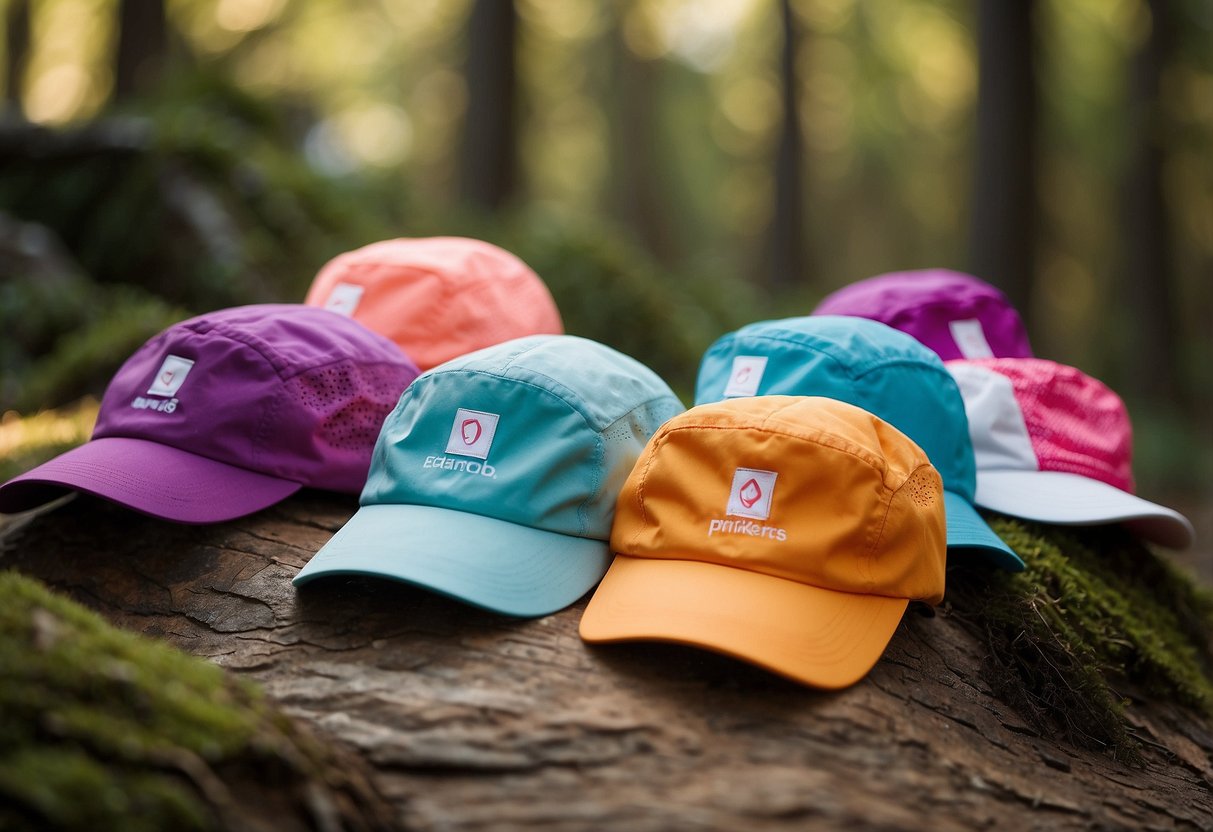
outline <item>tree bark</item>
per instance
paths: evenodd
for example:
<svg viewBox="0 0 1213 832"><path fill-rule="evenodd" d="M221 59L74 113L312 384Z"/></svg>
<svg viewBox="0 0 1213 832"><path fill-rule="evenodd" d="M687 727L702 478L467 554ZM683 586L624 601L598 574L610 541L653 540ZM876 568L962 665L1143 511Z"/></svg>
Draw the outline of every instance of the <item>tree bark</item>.
<svg viewBox="0 0 1213 832"><path fill-rule="evenodd" d="M1035 243L1035 193L1034 180L1036 100L1033 58L1032 18L1034 3L1029 0L1008 3L1003 0L982 0L979 7L977 41L979 65L976 140L976 165L972 203L970 237L970 267L973 273L1001 288L1030 326Z"/></svg>
<svg viewBox="0 0 1213 832"><path fill-rule="evenodd" d="M330 578L296 592L289 580L356 509L355 499L305 492L253 517L215 526L187 527L150 519L84 496L5 535L0 564L43 579L127 629L154 635L259 682L284 711L351 745L374 767L374 786L394 803L401 827L460 829L799 829L812 822L822 828L970 830L976 828L1208 828L1213 825L1213 738L1203 718L1172 706L1140 700L1129 709L1145 762L1137 768L1098 752L1076 749L1032 727L983 680L984 648L956 616L907 614L884 657L862 682L840 693L818 692L708 652L654 643L591 648L579 640L576 628L585 602L538 620L510 620L401 583L365 579Z"/></svg>
<svg viewBox="0 0 1213 832"><path fill-rule="evenodd" d="M9 0L6 10L6 99L10 108L15 111L20 110L30 43L30 15L29 0Z"/></svg>
<svg viewBox="0 0 1213 832"><path fill-rule="evenodd" d="M465 71L468 95L460 165L462 198L477 207L492 210L502 207L514 193L516 185L516 141L515 136L516 72L514 54L517 19L512 0L475 0L468 23L468 52Z"/></svg>
<svg viewBox="0 0 1213 832"><path fill-rule="evenodd" d="M611 175L608 187L614 213L656 259L664 263L676 262L679 254L664 197L670 190L667 173L668 167L660 162L658 135L660 117L657 109L661 77L661 61L637 56L628 45L621 31L633 3L618 4L611 46L614 75L609 95L613 116L610 120Z"/></svg>
<svg viewBox="0 0 1213 832"><path fill-rule="evenodd" d="M119 7L118 32L115 62L114 97L120 101L150 90L157 81L166 61L168 46L168 24L163 0L121 0Z"/></svg>
<svg viewBox="0 0 1213 832"><path fill-rule="evenodd" d="M1123 339L1125 365L1129 368L1129 387L1138 397L1177 404L1185 402L1177 370L1181 365L1176 338L1179 328L1173 304L1172 280L1175 274L1169 235L1170 225L1163 185L1163 162L1169 133L1166 114L1161 105L1162 77L1175 41L1171 8L1167 3L1154 0L1148 3L1152 23L1149 37L1131 64L1130 130L1131 146L1127 188L1125 244L1127 265L1125 289L1129 309L1134 310L1129 322L1135 331Z"/></svg>
<svg viewBox="0 0 1213 832"><path fill-rule="evenodd" d="M806 231L803 207L804 201L802 172L803 148L799 103L800 87L797 70L799 49L801 45L800 29L790 0L781 0L780 5L783 28L783 42L780 64L781 87L783 116L775 165L775 202L770 234L768 283L775 288L803 287L811 284L804 242Z"/></svg>

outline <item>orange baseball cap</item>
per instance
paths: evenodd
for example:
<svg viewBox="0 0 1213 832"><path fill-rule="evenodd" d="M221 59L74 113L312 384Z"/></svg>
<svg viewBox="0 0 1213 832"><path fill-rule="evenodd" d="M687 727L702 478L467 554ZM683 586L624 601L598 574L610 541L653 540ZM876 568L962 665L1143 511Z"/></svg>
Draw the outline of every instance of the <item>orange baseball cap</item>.
<svg viewBox="0 0 1213 832"><path fill-rule="evenodd" d="M520 258L488 242L462 237L400 238L377 242L335 257L319 270L304 302L352 317L370 329L393 340L423 371L460 355L520 337L537 334L563 334L560 314L544 282Z"/></svg>
<svg viewBox="0 0 1213 832"><path fill-rule="evenodd" d="M581 619L580 634L587 641L661 640L705 648L739 658L814 687L838 689L858 682L880 658L912 598L937 605L944 595L946 535L942 481L923 451L900 431L859 407L823 397L762 396L701 405L669 420L649 441L619 495L610 539L615 558Z"/></svg>

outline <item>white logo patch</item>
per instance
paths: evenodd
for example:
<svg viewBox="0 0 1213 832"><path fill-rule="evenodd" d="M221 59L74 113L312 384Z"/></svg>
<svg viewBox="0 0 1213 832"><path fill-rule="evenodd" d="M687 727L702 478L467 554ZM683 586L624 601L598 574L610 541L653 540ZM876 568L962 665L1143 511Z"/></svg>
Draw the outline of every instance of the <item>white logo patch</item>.
<svg viewBox="0 0 1213 832"><path fill-rule="evenodd" d="M727 515L764 520L769 518L772 498L777 472L743 468L738 468L735 473L726 510Z"/></svg>
<svg viewBox="0 0 1213 832"><path fill-rule="evenodd" d="M995 357L984 334L984 330L980 321L976 319L949 321L949 328L954 341L964 358L969 359L991 358Z"/></svg>
<svg viewBox="0 0 1213 832"><path fill-rule="evenodd" d="M146 394L151 395L170 397L174 396L181 387L194 364L193 360L183 358L169 354L165 359Z"/></svg>
<svg viewBox="0 0 1213 832"><path fill-rule="evenodd" d="M734 358L728 384L723 392L726 397L748 397L756 395L763 376L768 359L766 356L738 356Z"/></svg>
<svg viewBox="0 0 1213 832"><path fill-rule="evenodd" d="M487 459L492 444L499 418L499 414L459 408L456 413L446 448L445 453L478 458L482 460Z"/></svg>
<svg viewBox="0 0 1213 832"><path fill-rule="evenodd" d="M338 283L334 287L324 306L325 309L348 317L354 314L366 287L357 284Z"/></svg>

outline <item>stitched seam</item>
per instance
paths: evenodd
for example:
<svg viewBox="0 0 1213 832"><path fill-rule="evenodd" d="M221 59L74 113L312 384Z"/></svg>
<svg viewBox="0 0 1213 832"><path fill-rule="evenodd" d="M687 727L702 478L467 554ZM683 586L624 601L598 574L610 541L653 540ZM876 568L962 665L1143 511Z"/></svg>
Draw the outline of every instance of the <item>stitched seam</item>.
<svg viewBox="0 0 1213 832"><path fill-rule="evenodd" d="M773 418L775 414L770 414L760 426L748 425L744 428L748 430L757 430L765 433L784 436L816 442L824 436L849 445L853 444L847 440L834 434L824 431L819 431L814 434L801 434L765 427L767 420ZM665 430L663 437L676 431L693 430L738 430L738 425L715 425L694 424L673 426ZM880 466L848 447L818 442L818 443L837 451L854 457L876 470L883 470Z"/></svg>
<svg viewBox="0 0 1213 832"><path fill-rule="evenodd" d="M662 443L666 442L671 431L663 430L656 435L653 440L653 446L647 455L637 488L637 494L636 498L641 512L642 523L631 539L629 548L634 550L641 535L651 522L644 497L645 487L650 469Z"/></svg>

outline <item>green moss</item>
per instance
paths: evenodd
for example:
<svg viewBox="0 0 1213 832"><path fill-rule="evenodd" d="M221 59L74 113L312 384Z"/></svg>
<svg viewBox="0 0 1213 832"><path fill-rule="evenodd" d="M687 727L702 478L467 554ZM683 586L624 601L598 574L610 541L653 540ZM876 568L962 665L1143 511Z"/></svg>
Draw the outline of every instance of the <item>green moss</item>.
<svg viewBox="0 0 1213 832"><path fill-rule="evenodd" d="M988 644L987 676L1000 696L1015 705L1041 731L1061 730L1071 742L1086 747L1106 748L1120 758L1136 759L1136 743L1124 717L1127 691L1174 702L1213 716L1213 660L1208 645L1213 619L1213 599L1122 528L1116 526L1069 528L994 517L991 526L1026 560L1026 571L1014 574L957 569L949 573L948 603L953 613Z"/></svg>
<svg viewBox="0 0 1213 832"><path fill-rule="evenodd" d="M272 771L292 768L301 755L289 752L290 764L278 758L290 744L283 732L284 725L255 688L225 674L222 669L142 637L116 630L92 613L27 578L8 572L0 575L0 679L0 828L121 829L207 829L222 826L205 794L214 791L220 770Z"/></svg>

